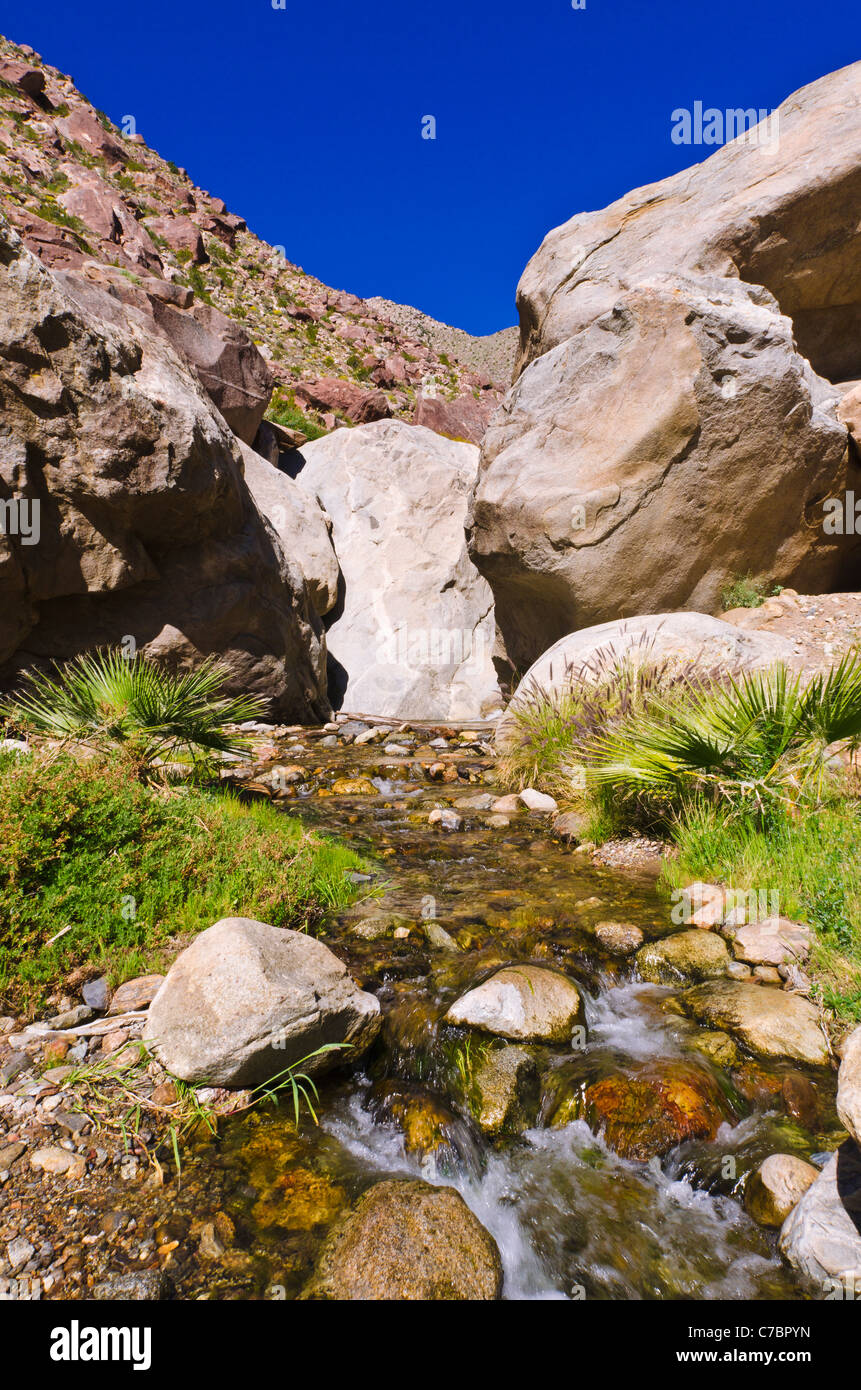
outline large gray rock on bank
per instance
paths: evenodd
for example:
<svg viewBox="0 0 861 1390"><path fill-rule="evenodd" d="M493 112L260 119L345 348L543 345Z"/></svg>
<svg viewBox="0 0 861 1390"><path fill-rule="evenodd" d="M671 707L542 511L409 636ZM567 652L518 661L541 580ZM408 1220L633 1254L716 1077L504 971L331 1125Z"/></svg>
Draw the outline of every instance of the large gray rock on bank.
<svg viewBox="0 0 861 1390"><path fill-rule="evenodd" d="M785 1221L780 1234L780 1249L785 1258L804 1275L821 1285L826 1281L861 1281L861 1236L844 1203L841 1193L844 1165L853 1157L845 1144L829 1161L826 1167L804 1194ZM834 1293L830 1288L824 1291Z"/></svg>
<svg viewBox="0 0 861 1390"><path fill-rule="evenodd" d="M254 1086L274 1077L301 1061L301 1070L312 1075L359 1057L376 1036L381 1020L378 1000L355 985L345 967L326 946L305 934L243 918L223 918L196 938L174 963L149 1010L145 1040L168 1071L185 1081L232 1087ZM310 1056L325 1044L349 1044L343 1049Z"/></svg>
<svg viewBox="0 0 861 1390"><path fill-rule="evenodd" d="M837 1111L842 1122L857 1143L861 1145L861 1027L857 1027L844 1045L838 1079Z"/></svg>
<svg viewBox="0 0 861 1390"><path fill-rule="evenodd" d="M284 550L247 492L237 442L191 372L141 313L73 274L47 271L0 219L0 479L3 494L18 505L39 503L39 534L31 544L21 528L5 524L0 533L0 676L44 658L67 658L96 645L118 644L132 636L139 651L184 669L215 653L229 669L231 690L266 694L277 717L313 720L326 716L324 638L299 565Z"/></svg>
<svg viewBox="0 0 861 1390"><path fill-rule="evenodd" d="M861 377L861 283L857 207L861 194L859 65L802 88L778 112L779 143L732 142L692 169L628 194L601 212L582 214L550 233L524 272L518 291L521 331L520 375L486 434L468 527L471 556L493 586L499 627L511 661L523 668L565 633L631 614L683 608L715 612L726 583L747 572L810 592L841 586L854 538L824 534L822 501L843 494L849 478L847 431L835 414L840 394L829 383Z"/></svg>
<svg viewBox="0 0 861 1390"><path fill-rule="evenodd" d="M500 707L492 655L495 636L492 593L467 556L464 533L468 494L475 477L478 450L471 444L449 440L424 428L390 420L337 431L301 447L295 463L298 484L320 502L332 520L334 545L343 576L343 597L328 626L330 692L334 702L355 713L373 713L395 718L467 719Z"/></svg>

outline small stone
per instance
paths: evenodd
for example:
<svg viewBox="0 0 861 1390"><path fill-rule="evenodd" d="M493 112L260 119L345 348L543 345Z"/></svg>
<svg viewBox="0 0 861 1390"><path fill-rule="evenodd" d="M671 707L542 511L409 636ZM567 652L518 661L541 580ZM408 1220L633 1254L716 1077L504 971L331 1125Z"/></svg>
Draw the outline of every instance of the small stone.
<svg viewBox="0 0 861 1390"><path fill-rule="evenodd" d="M439 825L442 830L450 832L457 832L463 829L463 820L456 812L449 808L433 808L428 817L428 825Z"/></svg>
<svg viewBox="0 0 861 1390"><path fill-rule="evenodd" d="M94 1286L90 1296L97 1301L161 1301L167 1297L169 1285L166 1275L161 1270L147 1270L139 1272L116 1276Z"/></svg>
<svg viewBox="0 0 861 1390"><path fill-rule="evenodd" d="M132 979L121 984L113 994L108 1011L109 1017L127 1013L142 1011L148 1008L164 980L164 975L153 974Z"/></svg>
<svg viewBox="0 0 861 1390"><path fill-rule="evenodd" d="M62 1030L73 1029L78 1025L89 1021L93 1016L93 1010L87 1004L82 1004L59 1014L47 1021L47 1027L53 1030Z"/></svg>
<svg viewBox="0 0 861 1390"><path fill-rule="evenodd" d="M84 1156L57 1146L35 1150L30 1157L30 1162L33 1169L54 1176L65 1176L71 1180L79 1180L84 1177L86 1170L86 1161Z"/></svg>
<svg viewBox="0 0 861 1390"><path fill-rule="evenodd" d="M783 982L778 970L774 966L759 965L754 967L753 974L754 978L767 985L781 987Z"/></svg>
<svg viewBox="0 0 861 1390"><path fill-rule="evenodd" d="M503 829L510 826L510 817L502 814L492 814L486 818L485 823L489 828L496 829Z"/></svg>
<svg viewBox="0 0 861 1390"><path fill-rule="evenodd" d="M582 813L574 812L566 812L557 816L553 823L553 830L565 843L574 844L581 842L586 838L588 827L588 817Z"/></svg>
<svg viewBox="0 0 861 1390"><path fill-rule="evenodd" d="M368 777L359 777L350 778L339 778L334 781L331 790L333 795L355 796L360 795L378 795L378 789Z"/></svg>
<svg viewBox="0 0 861 1390"><path fill-rule="evenodd" d="M201 1258L208 1260L219 1260L225 1252L225 1248L216 1235L214 1223L205 1223L201 1230L198 1250Z"/></svg>
<svg viewBox="0 0 861 1390"><path fill-rule="evenodd" d="M516 813L520 810L521 804L519 795L515 794L509 794L498 798L493 801L490 809L494 814L510 816Z"/></svg>
<svg viewBox="0 0 861 1390"><path fill-rule="evenodd" d="M13 1052L0 1067L0 1085L6 1085L32 1067L32 1059L26 1052Z"/></svg>
<svg viewBox="0 0 861 1390"><path fill-rule="evenodd" d="M28 1262L35 1253L35 1247L23 1237L16 1237L7 1244L7 1258L13 1272Z"/></svg>
<svg viewBox="0 0 861 1390"><path fill-rule="evenodd" d="M0 1149L0 1171L8 1171L12 1166L26 1151L26 1144L20 1141L15 1141Z"/></svg>
<svg viewBox="0 0 861 1390"><path fill-rule="evenodd" d="M456 951L460 949L452 937L440 924L433 920L424 920L423 925L426 939L431 946L438 949Z"/></svg>
<svg viewBox="0 0 861 1390"><path fill-rule="evenodd" d="M107 1010L110 999L110 993L106 976L84 983L81 991L85 1004L95 1012L102 1013Z"/></svg>
<svg viewBox="0 0 861 1390"><path fill-rule="evenodd" d="M806 924L796 923L783 917L770 917L758 922L741 926L736 932L733 939L733 951L736 958L754 966L760 965L776 967L788 963L802 963L809 956L811 940L810 929Z"/></svg>
<svg viewBox="0 0 861 1390"><path fill-rule="evenodd" d="M393 933L393 938L396 940L403 940L408 938L410 934L410 929L405 926L398 926Z"/></svg>
<svg viewBox="0 0 861 1390"><path fill-rule="evenodd" d="M42 1061L49 1063L61 1063L66 1058L71 1044L69 1039L65 1038L51 1038L45 1044L42 1050Z"/></svg>
<svg viewBox="0 0 861 1390"><path fill-rule="evenodd" d="M68 1077L74 1073L74 1066L64 1065L50 1067L43 1072L44 1079L54 1085L61 1085Z"/></svg>

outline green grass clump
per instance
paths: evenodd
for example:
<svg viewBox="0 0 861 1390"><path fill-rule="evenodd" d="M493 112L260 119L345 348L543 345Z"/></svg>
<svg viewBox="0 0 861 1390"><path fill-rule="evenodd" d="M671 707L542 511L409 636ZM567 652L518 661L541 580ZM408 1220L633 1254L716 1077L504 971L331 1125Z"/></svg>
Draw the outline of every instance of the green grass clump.
<svg viewBox="0 0 861 1390"><path fill-rule="evenodd" d="M749 573L744 576L739 576L723 587L721 594L721 600L723 612L739 607L756 608L762 605L767 597L776 596L782 591L782 586L760 578L755 578Z"/></svg>
<svg viewBox="0 0 861 1390"><path fill-rule="evenodd" d="M264 803L244 803L233 795L191 786L157 789L140 781L126 757L112 755L81 762L68 754L5 756L0 764L0 1001L6 1011L35 1008L77 965L95 965L117 981L151 969L163 968L183 942L224 916L241 915L300 930L312 929L326 910L346 904L355 893L346 873L363 868L362 860L336 842L306 832L299 823Z"/></svg>
<svg viewBox="0 0 861 1390"><path fill-rule="evenodd" d="M266 415L267 419L282 426L300 431L310 440L323 437L327 431L297 406L292 392L276 389Z"/></svg>

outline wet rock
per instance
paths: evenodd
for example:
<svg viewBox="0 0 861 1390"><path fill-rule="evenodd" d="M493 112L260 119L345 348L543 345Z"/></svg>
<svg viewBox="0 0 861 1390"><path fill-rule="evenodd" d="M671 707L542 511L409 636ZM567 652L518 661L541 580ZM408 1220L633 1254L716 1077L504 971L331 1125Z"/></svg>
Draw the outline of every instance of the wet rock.
<svg viewBox="0 0 861 1390"><path fill-rule="evenodd" d="M520 801L531 811L543 814L548 814L558 810L558 805L554 798L538 791L533 788L524 788L519 795Z"/></svg>
<svg viewBox="0 0 861 1390"><path fill-rule="evenodd" d="M753 975L754 979L765 985L779 988L782 987L783 981L777 969L772 966L758 965L753 968Z"/></svg>
<svg viewBox="0 0 861 1390"><path fill-rule="evenodd" d="M729 1112L726 1100L719 1086L705 1070L684 1062L663 1061L638 1065L620 1073L605 1077L580 1088L563 1100L552 1117L551 1123L555 1128L581 1117L620 1157L644 1161L665 1154L682 1142L692 1139L712 1140Z"/></svg>
<svg viewBox="0 0 861 1390"><path fill-rule="evenodd" d="M736 958L754 966L762 965L776 967L790 962L806 960L810 953L810 927L781 917L771 917L761 921L740 927L735 933L733 940L733 952Z"/></svg>
<svg viewBox="0 0 861 1390"><path fill-rule="evenodd" d="M636 925L607 921L597 924L595 931L596 938L604 949L615 955L628 956L634 953L643 944L643 933Z"/></svg>
<svg viewBox="0 0 861 1390"><path fill-rule="evenodd" d="M91 1297L94 1301L161 1301L168 1298L170 1289L169 1279L165 1272L160 1270L146 1270L112 1277L94 1286Z"/></svg>
<svg viewBox="0 0 861 1390"><path fill-rule="evenodd" d="M518 794L508 794L494 800L490 808L494 814L507 815L512 815L519 811L521 807L521 802Z"/></svg>
<svg viewBox="0 0 861 1390"><path fill-rule="evenodd" d="M0 1066L0 1085L5 1086L32 1067L32 1059L26 1052L17 1051L10 1054Z"/></svg>
<svg viewBox="0 0 861 1390"><path fill-rule="evenodd" d="M825 1168L808 1188L783 1225L779 1242L781 1253L795 1268L820 1285L829 1280L861 1280L861 1235L847 1208L841 1195L849 1186L858 1164L858 1148L852 1141L847 1141L829 1161Z"/></svg>
<svg viewBox="0 0 861 1390"><path fill-rule="evenodd" d="M0 1148L0 1171L8 1171L12 1166L26 1151L26 1144L20 1141L15 1141Z"/></svg>
<svg viewBox="0 0 861 1390"><path fill-rule="evenodd" d="M511 822L508 816L500 814L492 814L486 818L485 824L492 829L503 829L509 827Z"/></svg>
<svg viewBox="0 0 861 1390"><path fill-rule="evenodd" d="M829 1062L828 1047L819 1023L819 1014L814 1005L802 997L743 982L725 980L698 985L679 995L679 1003L685 1013L699 1021L729 1032L753 1052L765 1057L785 1057L814 1065L826 1066Z"/></svg>
<svg viewBox="0 0 861 1390"><path fill-rule="evenodd" d="M439 1099L421 1087L396 1079L389 1078L373 1085L367 1102L376 1123L392 1123L402 1134L406 1151L423 1159L431 1156L444 1164L453 1164L459 1159L469 1159L474 1146L473 1139L464 1121Z"/></svg>
<svg viewBox="0 0 861 1390"><path fill-rule="evenodd" d="M112 1016L145 1010L149 1007L166 977L158 974L151 974L126 981L117 988L111 999L108 1015Z"/></svg>
<svg viewBox="0 0 861 1390"><path fill-rule="evenodd" d="M7 1259L13 1273L30 1260L35 1253L35 1247L23 1237L17 1237L9 1241L6 1249Z"/></svg>
<svg viewBox="0 0 861 1390"><path fill-rule="evenodd" d="M506 967L456 1001L445 1015L445 1022L477 1029L516 1041L568 1042L575 1024L582 1018L582 1002L577 986L563 975L541 967L525 965Z"/></svg>
<svg viewBox="0 0 861 1390"><path fill-rule="evenodd" d="M473 1112L482 1131L491 1136L520 1133L534 1123L537 1116L540 1098L540 1081L538 1064L532 1053L524 1047L514 1045L488 1050L473 1078L474 1101Z"/></svg>
<svg viewBox="0 0 861 1390"><path fill-rule="evenodd" d="M452 832L462 831L464 823L462 818L454 811L449 808L433 808L428 817L428 824L432 826L439 826L441 830Z"/></svg>
<svg viewBox="0 0 861 1390"><path fill-rule="evenodd" d="M810 1131L816 1131L820 1122L820 1107L816 1090L810 1081L800 1073L791 1073L783 1078L782 1093L787 1113Z"/></svg>
<svg viewBox="0 0 861 1390"><path fill-rule="evenodd" d="M423 925L425 937L429 944L438 949L457 952L460 948L448 932L437 922L433 920L424 920Z"/></svg>
<svg viewBox="0 0 861 1390"><path fill-rule="evenodd" d="M769 1156L747 1179L744 1196L746 1211L758 1224L773 1227L781 1227L790 1213L810 1186L819 1178L819 1170L794 1155L786 1154L775 1154Z"/></svg>
<svg viewBox="0 0 861 1390"><path fill-rule="evenodd" d="M857 1143L861 1143L861 1026L852 1032L842 1049L842 1059L838 1076L837 1110L842 1122Z"/></svg>
<svg viewBox="0 0 861 1390"><path fill-rule="evenodd" d="M357 796L378 795L378 789L369 778L361 776L349 778L339 778L334 781L331 789L333 795Z"/></svg>
<svg viewBox="0 0 861 1390"><path fill-rule="evenodd" d="M354 1211L337 1223L322 1246L314 1275L300 1297L313 1300L379 1300L410 1301L493 1300L501 1296L502 1268L497 1244L454 1189L412 1181L389 1181L376 1184L363 1196Z"/></svg>
<svg viewBox="0 0 861 1390"><path fill-rule="evenodd" d="M739 1060L739 1048L733 1039L727 1034L718 1030L700 1030L690 1041L690 1045L707 1057L719 1067L728 1067L736 1065Z"/></svg>
<svg viewBox="0 0 861 1390"><path fill-rule="evenodd" d="M728 950L722 939L714 933L693 929L679 932L641 947L636 956L636 964L642 979L656 983L668 984L682 981L701 981L726 976L729 960Z"/></svg>
<svg viewBox="0 0 861 1390"><path fill-rule="evenodd" d="M342 1061L353 1061L367 1048L379 1029L380 1011L376 998L358 989L339 960L322 943L305 934L242 918L225 918L199 935L174 963L150 1009L145 1036L149 1046L168 1071L186 1081L236 1087L259 1084L306 1057L303 1069L314 1075ZM344 1049L308 1057L327 1044L350 1045Z"/></svg>

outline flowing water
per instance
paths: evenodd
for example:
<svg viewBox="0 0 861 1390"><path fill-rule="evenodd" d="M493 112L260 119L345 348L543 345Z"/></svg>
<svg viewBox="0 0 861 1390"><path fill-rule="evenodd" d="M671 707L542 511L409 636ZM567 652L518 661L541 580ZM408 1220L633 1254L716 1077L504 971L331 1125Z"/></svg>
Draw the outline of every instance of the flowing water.
<svg viewBox="0 0 861 1390"><path fill-rule="evenodd" d="M486 812L466 810L464 830L448 834L426 824L429 809L493 791L493 762L479 740L450 757L461 769L457 783L430 784L414 759L386 757L379 748L325 747L303 736L304 753L282 752L281 763L299 761L313 774L280 805L322 832L337 834L374 862L365 897L321 933L361 985L378 995L384 1015L383 1037L358 1073L333 1077L320 1086L319 1127L306 1120L297 1132L285 1109L262 1111L231 1122L197 1149L184 1182L190 1211L226 1212L249 1256L205 1278L208 1297L295 1297L305 1282L327 1227L367 1186L383 1177L408 1175L455 1186L500 1245L505 1274L504 1296L512 1299L801 1298L805 1291L776 1254L776 1234L759 1229L746 1215L740 1197L744 1175L771 1152L793 1152L806 1159L834 1146L837 1123L830 1081L788 1063L768 1065L743 1058L724 1071L696 1047L697 1027L672 1010L672 990L638 982L632 964L603 954L593 930L601 920L634 923L651 939L670 929L669 908L653 877L598 868L554 838L544 818L516 815L506 828L488 828ZM514 1137L490 1140L480 1132L464 1102L472 1063L469 1039L440 1020L453 999L504 963L556 966L579 983L586 1002L588 1045L537 1049L543 1071L535 1126ZM591 1078L635 1072L644 1065L681 1071L713 1089L723 1119L713 1141L688 1140L660 1159L622 1159L580 1119L554 1125L560 1098L577 1094ZM387 914L402 918L410 934L367 939L355 934L361 920ZM377 795L332 795L332 782L347 775L372 777ZM785 1098L787 1077L810 1101L803 1122ZM179 1279L179 1295L194 1296L204 1285L192 1265ZM444 927L458 949L428 943L427 924ZM430 1126L435 1142L414 1142Z"/></svg>

